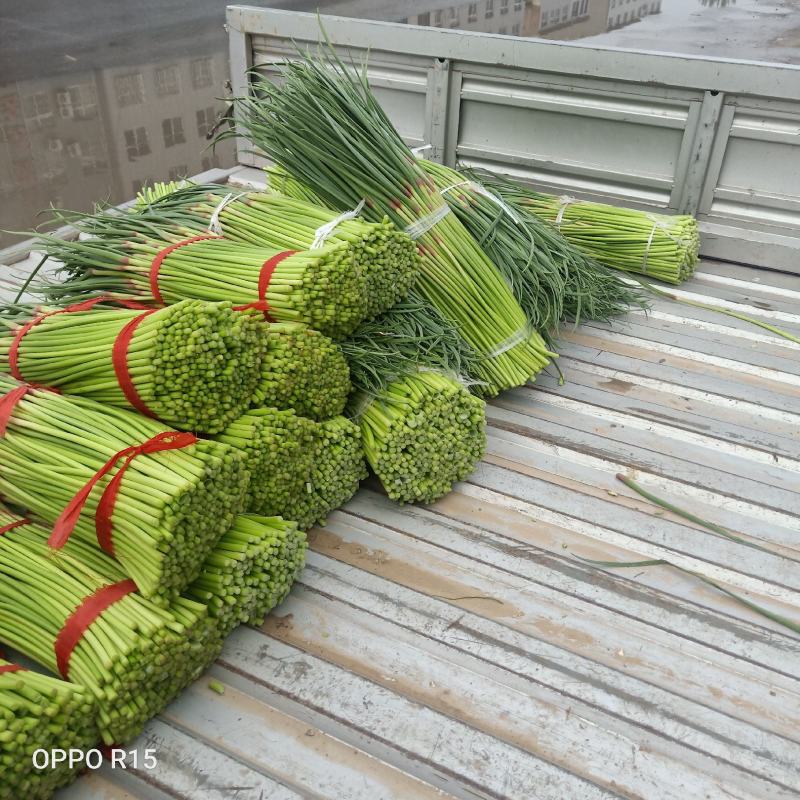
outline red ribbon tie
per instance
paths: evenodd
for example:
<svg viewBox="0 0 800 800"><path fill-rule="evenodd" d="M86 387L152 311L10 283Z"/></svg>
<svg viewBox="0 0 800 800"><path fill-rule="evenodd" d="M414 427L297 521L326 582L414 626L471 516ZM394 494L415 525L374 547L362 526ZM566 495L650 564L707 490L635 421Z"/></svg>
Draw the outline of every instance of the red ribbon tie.
<svg viewBox="0 0 800 800"><path fill-rule="evenodd" d="M279 263L288 257L297 253L298 251L287 250L276 254L269 259L263 264L259 275L258 290L259 300L245 305L235 306L233 310L242 311L254 309L263 312L267 321L274 321L269 313L269 306L266 296L269 286L275 270Z"/></svg>
<svg viewBox="0 0 800 800"><path fill-rule="evenodd" d="M112 536L113 532L112 516L124 474L134 459L140 455L148 455L163 451L183 448L199 442L198 438L190 433L171 431L165 431L140 444L123 449L112 456L71 500L54 524L48 545L56 549L64 547L75 527L92 491L99 481L111 471L121 459L123 462L116 474L108 484L102 494L95 513L95 525L98 543L107 554L114 556Z"/></svg>
<svg viewBox="0 0 800 800"><path fill-rule="evenodd" d="M150 315L158 309L151 309L132 319L121 329L114 342L112 353L112 362L119 386L129 404L143 415L153 418L156 416L146 405L139 395L132 378L127 361L130 344L137 327Z"/></svg>
<svg viewBox="0 0 800 800"><path fill-rule="evenodd" d="M54 642L54 647L57 663L58 671L66 681L69 677L69 664L72 653L86 631L101 614L114 603L126 596L137 591L137 587L133 580L129 579L104 586L86 598L82 602L65 621Z"/></svg>
<svg viewBox="0 0 800 800"><path fill-rule="evenodd" d="M149 278L151 293L152 297L162 306L166 305L161 294L158 282L161 267L166 257L175 250L186 245L203 240L217 238L223 238L212 234L202 234L177 242L171 244L159 251L153 259L150 269Z"/></svg>
<svg viewBox="0 0 800 800"><path fill-rule="evenodd" d="M28 518L24 518L15 521L0 528L0 536L5 534L16 528L30 523L31 522Z"/></svg>

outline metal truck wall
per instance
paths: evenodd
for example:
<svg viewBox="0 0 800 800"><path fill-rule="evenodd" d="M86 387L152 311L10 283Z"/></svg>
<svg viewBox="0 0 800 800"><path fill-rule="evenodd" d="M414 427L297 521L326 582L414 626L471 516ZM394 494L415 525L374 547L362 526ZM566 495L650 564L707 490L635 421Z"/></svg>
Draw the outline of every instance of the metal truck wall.
<svg viewBox="0 0 800 800"><path fill-rule="evenodd" d="M548 191L648 208L697 214L704 228L704 255L800 272L800 71L798 67L637 52L332 17L321 18L332 43L357 61L369 56L369 76L378 97L410 146L429 144L428 156L446 163L478 165L518 176ZM269 71L298 46L318 42L319 28L315 15L235 6L228 9L234 91L246 93L248 68ZM238 151L241 163L259 163L244 141Z"/></svg>

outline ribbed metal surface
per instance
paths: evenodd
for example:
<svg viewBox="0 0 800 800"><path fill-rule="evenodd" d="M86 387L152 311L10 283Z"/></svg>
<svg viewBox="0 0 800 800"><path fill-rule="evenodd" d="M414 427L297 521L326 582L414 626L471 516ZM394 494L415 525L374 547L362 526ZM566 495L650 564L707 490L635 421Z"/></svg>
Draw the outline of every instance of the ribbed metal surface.
<svg viewBox="0 0 800 800"><path fill-rule="evenodd" d="M498 398L489 408L489 452L474 476L431 508L398 507L369 487L312 534L308 566L292 594L261 630L239 629L211 674L227 687L221 697L202 679L150 725L138 745L156 747L160 766L152 773L102 771L62 793L63 800L111 798L328 798L332 800L434 798L738 798L797 798L800 794L800 640L697 578L668 566L621 570L597 569L579 559L665 559L797 621L800 613L800 348L746 322L665 300L612 326L586 325L563 336L561 364L567 383L548 377ZM720 302L800 334L800 293L796 278L709 262L681 291L689 297ZM654 492L722 525L770 553L707 532L643 501L614 478L622 471Z"/></svg>

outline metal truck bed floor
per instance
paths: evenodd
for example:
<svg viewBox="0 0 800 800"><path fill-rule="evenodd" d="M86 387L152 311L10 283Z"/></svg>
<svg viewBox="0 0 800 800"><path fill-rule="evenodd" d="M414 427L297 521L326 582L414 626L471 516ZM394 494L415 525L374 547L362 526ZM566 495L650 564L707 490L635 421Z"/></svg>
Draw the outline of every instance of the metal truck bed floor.
<svg viewBox="0 0 800 800"><path fill-rule="evenodd" d="M373 488L366 488L324 528L312 531L308 566L295 590L261 630L239 629L210 673L227 688L221 697L202 678L149 727L138 744L157 748L158 770L92 774L61 795L65 800L111 798L262 799L553 798L796 798L800 792L800 640L697 577L693 571L795 622L800 618L800 347L728 316L664 300L611 326L589 324L564 334L560 361L567 383L545 376L490 403L488 454L473 476L444 500L428 508L395 506ZM719 263L702 263L698 275L679 290L686 297L720 302L800 335L798 281L788 276ZM725 526L747 542L727 540L646 503L614 478L622 471L650 490ZM667 559L673 566L614 569L593 567L579 558L608 560Z"/></svg>

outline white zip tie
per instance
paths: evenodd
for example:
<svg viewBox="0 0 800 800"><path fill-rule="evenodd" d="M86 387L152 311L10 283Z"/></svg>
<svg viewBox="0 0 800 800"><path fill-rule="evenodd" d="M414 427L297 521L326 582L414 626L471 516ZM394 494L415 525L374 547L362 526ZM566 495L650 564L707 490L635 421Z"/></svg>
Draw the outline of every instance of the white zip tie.
<svg viewBox="0 0 800 800"><path fill-rule="evenodd" d="M356 405L352 410L351 414L351 418L360 423L363 416L366 412L370 405L378 399L378 396L365 391L364 390Z"/></svg>
<svg viewBox="0 0 800 800"><path fill-rule="evenodd" d="M529 326L526 326L517 330L490 352L486 354L488 358L494 358L510 350L514 347L528 338L532 332Z"/></svg>
<svg viewBox="0 0 800 800"><path fill-rule="evenodd" d="M659 223L657 220L653 220L654 223L649 236L644 253L642 265L642 270L645 275L649 274L648 273L647 268L647 263L650 247L651 247L656 229L659 227Z"/></svg>
<svg viewBox="0 0 800 800"><path fill-rule="evenodd" d="M223 236L223 230L219 218L221 213L227 205L244 196L248 193L246 192L241 192L235 195L232 193L227 194L219 203L212 214L207 228L210 233L217 236Z"/></svg>
<svg viewBox="0 0 800 800"><path fill-rule="evenodd" d="M564 213L567 207L572 204L578 202L577 198L567 195L561 195L559 198L561 204L558 211L554 225L559 229L562 222Z"/></svg>
<svg viewBox="0 0 800 800"><path fill-rule="evenodd" d="M442 206L424 217L408 225L405 230L412 240L418 239L450 213L451 209L446 202Z"/></svg>
<svg viewBox="0 0 800 800"><path fill-rule="evenodd" d="M489 199L500 207L511 219L515 224L519 224L519 220L512 208L496 195L477 182L469 180L464 180L453 184L441 190L440 194L444 195L445 193L462 186L466 186L472 191Z"/></svg>
<svg viewBox="0 0 800 800"><path fill-rule="evenodd" d="M321 248L334 231L342 222L350 220L358 216L365 204L365 199L362 199L355 209L343 213L329 222L322 225L315 231L315 237L309 249L313 250Z"/></svg>
<svg viewBox="0 0 800 800"><path fill-rule="evenodd" d="M464 388L468 390L473 386L479 385L482 386L490 385L485 381L470 378L460 374L451 369L431 367L422 365L418 365L416 369L417 373L430 373L437 374L454 381L459 384Z"/></svg>
<svg viewBox="0 0 800 800"><path fill-rule="evenodd" d="M669 223L655 215L647 213L645 217L653 222L653 226L650 233L643 257L642 270L644 274L648 274L647 267L647 262L650 248L651 248L656 230L660 228L673 242L682 247L688 246L689 242L685 239L681 237L675 237L671 232Z"/></svg>
<svg viewBox="0 0 800 800"><path fill-rule="evenodd" d="M433 148L433 144L424 144L426 145L419 146L411 149L411 153L418 159L422 158L422 153L425 151Z"/></svg>
<svg viewBox="0 0 800 800"><path fill-rule="evenodd" d="M682 246L686 246L691 242L685 237L678 237L674 236L671 230L671 222L673 218L666 215L656 215L649 213L645 213L646 218L653 222L655 227L661 228L672 241Z"/></svg>

